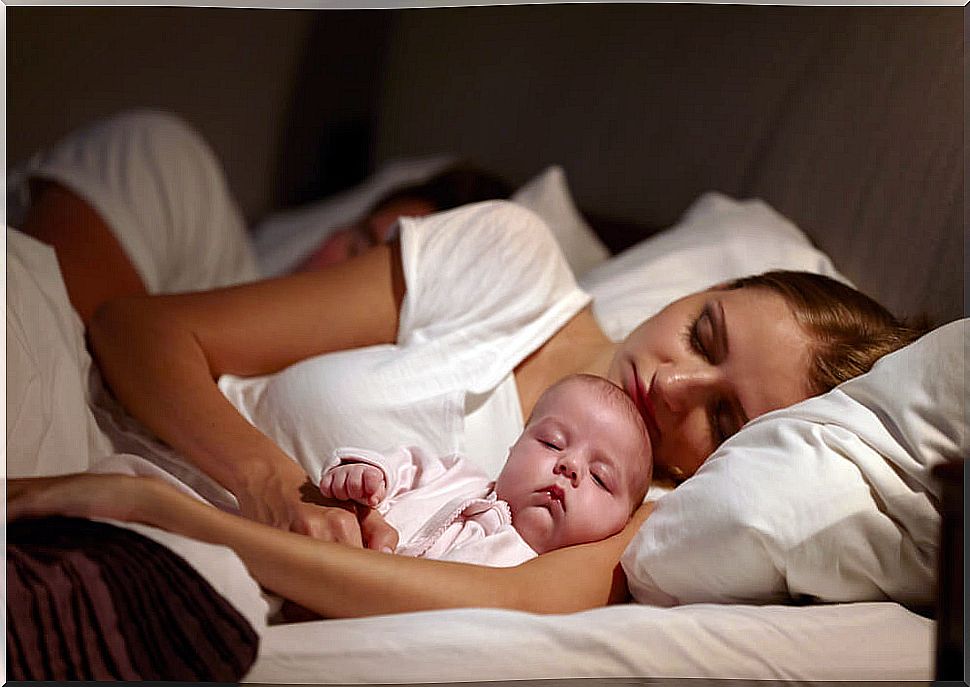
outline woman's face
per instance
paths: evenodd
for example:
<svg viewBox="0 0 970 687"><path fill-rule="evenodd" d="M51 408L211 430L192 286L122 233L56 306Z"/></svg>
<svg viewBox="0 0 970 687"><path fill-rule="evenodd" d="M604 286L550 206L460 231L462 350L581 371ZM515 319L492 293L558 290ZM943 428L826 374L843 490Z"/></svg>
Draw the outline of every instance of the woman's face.
<svg viewBox="0 0 970 687"><path fill-rule="evenodd" d="M611 363L608 378L626 390L644 417L651 439L655 464L675 477L692 475L719 444L738 430L746 421L767 412L794 404L811 396L807 380L810 340L797 323L783 298L765 289L745 288L733 290L710 290L679 299L642 324L621 343Z"/></svg>

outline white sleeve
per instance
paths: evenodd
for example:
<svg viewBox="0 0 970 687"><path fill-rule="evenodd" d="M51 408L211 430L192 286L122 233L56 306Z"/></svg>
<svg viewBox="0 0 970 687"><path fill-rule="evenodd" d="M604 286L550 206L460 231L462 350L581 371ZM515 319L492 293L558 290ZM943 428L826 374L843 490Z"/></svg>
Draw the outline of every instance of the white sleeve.
<svg viewBox="0 0 970 687"><path fill-rule="evenodd" d="M492 389L514 367L589 302L590 298L579 288L550 230L537 215L510 202L494 201L475 204L420 219L406 218L401 219L402 266L406 287L397 340L400 345L430 342L451 360L454 367L474 371L470 390L477 393Z"/></svg>
<svg viewBox="0 0 970 687"><path fill-rule="evenodd" d="M34 156L23 168L12 173L10 183L24 209L30 205L28 179L39 178L56 181L82 197L104 219L150 293L172 293L207 289L254 280L259 276L242 214L230 193L221 164L200 134L180 118L165 112L137 109L98 121L70 134L49 149Z"/></svg>

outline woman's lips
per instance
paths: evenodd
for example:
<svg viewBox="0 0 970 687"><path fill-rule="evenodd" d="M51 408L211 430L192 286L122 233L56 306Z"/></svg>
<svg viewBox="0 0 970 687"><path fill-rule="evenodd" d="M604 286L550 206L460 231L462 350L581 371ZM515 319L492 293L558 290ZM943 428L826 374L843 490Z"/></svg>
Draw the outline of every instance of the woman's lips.
<svg viewBox="0 0 970 687"><path fill-rule="evenodd" d="M645 387L641 378L638 372L635 364L631 363L633 375L633 392L631 396L645 423L651 443L651 450L655 449L660 439L660 434L659 427L656 420L656 409L652 399L649 393L649 388Z"/></svg>

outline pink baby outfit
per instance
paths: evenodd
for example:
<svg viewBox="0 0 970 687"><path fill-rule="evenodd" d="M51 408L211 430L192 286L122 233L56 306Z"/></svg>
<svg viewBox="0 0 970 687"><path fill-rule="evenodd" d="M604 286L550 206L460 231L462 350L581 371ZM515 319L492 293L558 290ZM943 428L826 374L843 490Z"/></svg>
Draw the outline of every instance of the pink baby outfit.
<svg viewBox="0 0 970 687"><path fill-rule="evenodd" d="M385 495L376 508L399 533L399 544L395 552L403 555L503 567L513 566L537 556L514 528L508 504L496 497L493 482L479 469L457 454L435 459L417 448L401 448L385 453L353 448L339 448L323 468L321 477L341 464L364 463L381 469L385 480Z"/></svg>

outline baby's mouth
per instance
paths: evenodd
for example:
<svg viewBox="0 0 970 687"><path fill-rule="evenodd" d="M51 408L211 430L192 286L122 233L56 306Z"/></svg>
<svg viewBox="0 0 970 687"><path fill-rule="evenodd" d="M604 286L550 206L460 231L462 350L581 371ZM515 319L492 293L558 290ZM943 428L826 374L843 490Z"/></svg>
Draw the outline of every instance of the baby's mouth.
<svg viewBox="0 0 970 687"><path fill-rule="evenodd" d="M564 512L566 511L565 496L564 490L559 485L551 485L539 490L541 493L545 493L549 498L549 504L550 508L556 501Z"/></svg>

